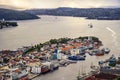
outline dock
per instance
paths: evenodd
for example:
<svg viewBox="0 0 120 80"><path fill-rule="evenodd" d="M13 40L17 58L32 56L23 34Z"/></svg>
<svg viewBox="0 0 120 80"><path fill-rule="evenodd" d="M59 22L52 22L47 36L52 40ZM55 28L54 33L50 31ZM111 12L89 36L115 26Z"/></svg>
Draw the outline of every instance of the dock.
<svg viewBox="0 0 120 80"><path fill-rule="evenodd" d="M4 21L0 21L0 29L2 29L6 27L14 27L18 26L17 22L12 22L6 21L2 20Z"/></svg>
<svg viewBox="0 0 120 80"><path fill-rule="evenodd" d="M31 80L41 75L39 74L35 74L29 73L28 76L29 80Z"/></svg>

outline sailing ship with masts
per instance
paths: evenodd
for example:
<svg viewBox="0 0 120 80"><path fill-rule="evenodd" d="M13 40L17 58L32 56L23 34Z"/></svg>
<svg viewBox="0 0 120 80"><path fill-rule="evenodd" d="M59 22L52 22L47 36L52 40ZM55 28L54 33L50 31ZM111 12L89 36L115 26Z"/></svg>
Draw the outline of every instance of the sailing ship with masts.
<svg viewBox="0 0 120 80"><path fill-rule="evenodd" d="M77 79L78 80L84 80L86 76L86 73L84 67L84 62L80 62L83 64L81 65L80 65L78 74Z"/></svg>

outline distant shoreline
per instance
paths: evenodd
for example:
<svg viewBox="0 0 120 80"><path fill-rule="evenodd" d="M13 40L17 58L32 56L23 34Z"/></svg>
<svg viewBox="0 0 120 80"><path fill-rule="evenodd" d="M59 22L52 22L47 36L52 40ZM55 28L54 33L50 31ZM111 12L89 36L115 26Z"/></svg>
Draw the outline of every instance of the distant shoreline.
<svg viewBox="0 0 120 80"><path fill-rule="evenodd" d="M36 15L45 15L60 16L65 16L80 17L86 17L88 19L104 20L120 20L120 14L119 16L120 12L120 8L76 8L62 7L58 7L60 8L50 9L36 9L24 10L25 12Z"/></svg>
<svg viewBox="0 0 120 80"><path fill-rule="evenodd" d="M3 19L7 21L8 19L8 21L13 20L11 21L16 20L28 20L37 19L41 18L37 16L33 14L32 14L22 11L15 10L9 9L0 8L0 20L4 20Z"/></svg>
<svg viewBox="0 0 120 80"><path fill-rule="evenodd" d="M73 17L78 18L82 18L90 20L109 20L107 21L112 20L120 20L120 19L111 19L107 18L109 19L99 18L90 18L84 17L74 16L70 16L58 15L38 15L38 17L41 16L50 16L63 17ZM42 17L38 18L38 19L42 19L40 18ZM34 18L34 20L35 20L35 19ZM19 20L18 19L18 21L19 21Z"/></svg>

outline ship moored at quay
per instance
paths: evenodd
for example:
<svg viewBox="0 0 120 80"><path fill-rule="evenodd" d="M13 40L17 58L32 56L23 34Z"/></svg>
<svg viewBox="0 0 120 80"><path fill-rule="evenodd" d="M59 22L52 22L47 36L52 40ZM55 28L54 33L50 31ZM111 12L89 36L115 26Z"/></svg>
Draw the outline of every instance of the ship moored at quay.
<svg viewBox="0 0 120 80"><path fill-rule="evenodd" d="M5 19L1 20L0 21L0 29L11 27L15 27L19 25L18 24L17 22L9 21L5 21Z"/></svg>
<svg viewBox="0 0 120 80"><path fill-rule="evenodd" d="M91 67L92 71L87 74L83 75L80 75L80 73L77 77L77 80L119 80L120 78L120 56L116 57L113 55L111 57L103 61L99 61L98 64L100 66L91 65Z"/></svg>

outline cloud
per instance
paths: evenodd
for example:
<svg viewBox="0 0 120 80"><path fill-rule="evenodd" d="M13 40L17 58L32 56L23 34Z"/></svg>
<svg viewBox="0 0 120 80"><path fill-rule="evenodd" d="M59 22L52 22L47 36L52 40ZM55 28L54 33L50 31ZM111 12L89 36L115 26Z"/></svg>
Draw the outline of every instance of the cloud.
<svg viewBox="0 0 120 80"><path fill-rule="evenodd" d="M0 5L7 5L25 8L49 8L64 7L74 7L85 8L98 7L111 6L115 6L120 7L120 0L0 0Z"/></svg>

